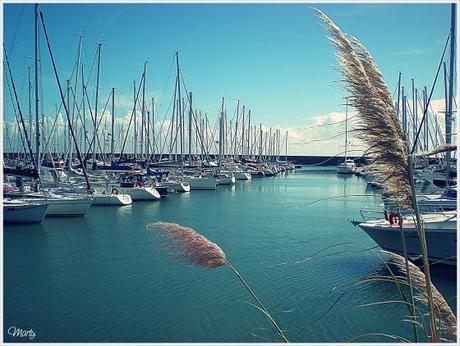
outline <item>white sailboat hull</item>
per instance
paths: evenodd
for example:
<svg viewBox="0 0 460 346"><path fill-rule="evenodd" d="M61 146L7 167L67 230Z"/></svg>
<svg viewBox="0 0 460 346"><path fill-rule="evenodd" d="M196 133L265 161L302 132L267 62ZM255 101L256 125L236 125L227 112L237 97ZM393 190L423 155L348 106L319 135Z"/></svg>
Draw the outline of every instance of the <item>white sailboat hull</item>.
<svg viewBox="0 0 460 346"><path fill-rule="evenodd" d="M234 185L236 182L235 177L233 176L219 176L217 179L217 185Z"/></svg>
<svg viewBox="0 0 460 346"><path fill-rule="evenodd" d="M451 265L456 265L457 261L457 255L456 247L457 241L456 214L450 214L455 216L441 218L430 220L424 217L425 230L429 260L433 262L440 262ZM384 220L377 220L360 223L357 225L363 230L381 247L386 250L403 255L403 249L400 227L396 225L390 226L388 221ZM412 221L405 225L403 221L403 231L406 242L408 255L412 257L417 257L421 256L421 250L419 237Z"/></svg>
<svg viewBox="0 0 460 346"><path fill-rule="evenodd" d="M48 204L33 204L29 203L19 204L15 204L5 203L3 206L3 217L4 223L41 223L45 216L46 212L48 208Z"/></svg>
<svg viewBox="0 0 460 346"><path fill-rule="evenodd" d="M89 209L92 203L92 199L86 198L78 198L64 199L66 198L59 199L49 198L49 207L46 213L46 216L84 216Z"/></svg>
<svg viewBox="0 0 460 346"><path fill-rule="evenodd" d="M348 174L350 175L355 173L356 167L354 164L342 163L337 166L337 173L340 174Z"/></svg>
<svg viewBox="0 0 460 346"><path fill-rule="evenodd" d="M251 180L251 174L248 172L236 172L234 173L236 180Z"/></svg>
<svg viewBox="0 0 460 346"><path fill-rule="evenodd" d="M120 192L130 195L132 201L140 201L153 200L157 200L161 198L161 196L157 190L153 187L135 187L131 188L120 188Z"/></svg>
<svg viewBox="0 0 460 346"><path fill-rule="evenodd" d="M95 194L94 197L92 205L101 206L121 206L128 205L132 204L132 199L130 195L126 194Z"/></svg>
<svg viewBox="0 0 460 346"><path fill-rule="evenodd" d="M191 191L192 190L216 190L217 180L216 178L212 177L200 177L198 178L190 178L189 183Z"/></svg>
<svg viewBox="0 0 460 346"><path fill-rule="evenodd" d="M177 192L189 192L190 190L190 186L188 182L165 182L165 184L168 188Z"/></svg>

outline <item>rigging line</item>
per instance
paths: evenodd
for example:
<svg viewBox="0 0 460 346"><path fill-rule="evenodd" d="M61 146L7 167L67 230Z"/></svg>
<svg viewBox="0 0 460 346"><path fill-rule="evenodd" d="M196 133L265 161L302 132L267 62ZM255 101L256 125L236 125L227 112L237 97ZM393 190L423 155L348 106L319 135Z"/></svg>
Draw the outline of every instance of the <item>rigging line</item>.
<svg viewBox="0 0 460 346"><path fill-rule="evenodd" d="M27 132L21 109L16 90L11 70L7 53L5 45L3 45L5 57L5 59L10 77L13 90L15 98L17 104L17 108L20 116L21 123L24 133L32 162L34 169L38 171L32 150L30 141Z"/></svg>
<svg viewBox="0 0 460 346"><path fill-rule="evenodd" d="M444 48L435 76L430 92L429 96L427 100L427 105L430 103L433 93L438 77L447 47L451 37L452 36L452 32L450 31L445 44ZM419 126L418 130L414 139L412 148L410 153L413 154L416 148L416 147L418 140L427 112L428 107L425 107L424 110L422 119Z"/></svg>
<svg viewBox="0 0 460 346"><path fill-rule="evenodd" d="M132 110L130 118L123 143L121 152L120 153L120 157L123 155L126 143L128 137L129 131L133 118L136 107L137 102L139 95L140 92L142 88L138 88L136 96L134 102L133 110ZM141 78L139 85L143 85L142 84L145 76L143 72Z"/></svg>
<svg viewBox="0 0 460 346"><path fill-rule="evenodd" d="M101 155L104 161L106 161L106 157L103 152L102 148L100 144L100 141L98 133L99 127L104 117L104 114L106 110L106 108L110 100L112 93L110 93L107 100L100 117L98 120L100 121L96 124L96 135L92 137L92 139L90 143L90 146L91 148L94 142L94 137L96 137L96 138Z"/></svg>
<svg viewBox="0 0 460 346"><path fill-rule="evenodd" d="M311 126L306 128L298 128L298 130L302 130L305 131L313 128L326 126L330 126L346 122L347 120L345 119L337 122L331 123L322 124L314 125ZM356 114L348 118L348 121L349 121L354 118L358 117L359 114Z"/></svg>
<svg viewBox="0 0 460 346"><path fill-rule="evenodd" d="M329 138L323 139L315 139L307 142L301 143L305 145L308 144L315 142L326 141L336 138L345 134L345 132L341 132Z"/></svg>
<svg viewBox="0 0 460 346"><path fill-rule="evenodd" d="M174 64L174 55L173 55L170 66L167 80L164 86L163 92L162 94L160 103L157 109L158 109L158 114L161 114L163 109L163 105L164 97L166 93L166 90L168 86L171 79L173 66Z"/></svg>
<svg viewBox="0 0 460 346"><path fill-rule="evenodd" d="M24 141L23 135L21 131L20 130L20 126L19 119L15 104L14 103L13 97L9 80L6 78L8 88L11 102L15 115L15 119L18 127L18 132L20 136L21 141L25 154L27 151ZM13 150L13 146L11 146L11 150ZM6 69L4 69L5 73L6 75Z"/></svg>
<svg viewBox="0 0 460 346"><path fill-rule="evenodd" d="M12 42L9 49L10 54L13 54L14 47L16 42L16 39L19 27L22 21L21 21L24 11L25 4L22 4L20 12L18 19L17 23L16 21L16 26L14 32Z"/></svg>
<svg viewBox="0 0 460 346"><path fill-rule="evenodd" d="M57 83L62 102L65 110L67 120L74 143L78 158L80 161L85 180L88 192L91 188L85 165L82 159L81 153L79 148L77 142L75 135L70 119L69 115L69 111L65 103L64 94L62 90L58 74L57 69L52 52L50 43L44 19L44 16L39 5L36 5L39 13L42 25L46 40L49 53Z"/></svg>
<svg viewBox="0 0 460 346"><path fill-rule="evenodd" d="M92 123L96 129L95 128L96 133L95 136L92 136L91 144L90 145L84 159L85 161L89 159L89 153L92 149L92 147L94 143L94 137L96 137L96 142L100 151L102 152L102 149L101 149L99 137L97 136L97 132L98 126L96 123L95 115L94 117L92 112L89 98L86 87L85 89L84 87L84 92L86 96L86 98L88 102L88 107L90 114L92 122ZM94 151L92 154L95 155Z"/></svg>

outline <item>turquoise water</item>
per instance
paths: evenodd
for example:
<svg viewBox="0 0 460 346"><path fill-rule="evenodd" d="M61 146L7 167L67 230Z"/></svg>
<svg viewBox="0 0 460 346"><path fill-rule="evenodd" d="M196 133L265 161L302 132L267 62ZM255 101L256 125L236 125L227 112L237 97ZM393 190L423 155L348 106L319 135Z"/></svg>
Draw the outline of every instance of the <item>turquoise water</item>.
<svg viewBox="0 0 460 346"><path fill-rule="evenodd" d="M208 269L188 265L171 259L169 255L159 248L160 240L155 232L146 229L146 224L158 221L175 222L195 229L222 247L231 263L237 268L283 329L291 342L344 342L365 333L387 333L412 338L412 330L409 324L400 321L407 315L407 309L399 304L364 307L359 305L399 297L393 285L384 283L354 284L364 277L381 273L384 267L381 260L370 248L377 246L367 235L349 223L349 219L360 217L360 207L380 204L379 194L366 188L365 180L357 177L342 178L337 176L334 168L304 169L275 178L254 179L250 182L239 182L233 187L218 187L218 191L193 191L187 194L173 194L158 202L144 202L125 207L93 207L84 218L46 218L42 225L4 227L4 325L5 341L24 341L6 334L10 326L35 331L37 342L281 342L264 315L254 307L250 296L228 267ZM443 267L433 269L433 281L454 307L456 292L455 270ZM308 206L304 205L315 200L344 194L361 196L324 200ZM378 336L368 336L360 341L392 341Z"/></svg>

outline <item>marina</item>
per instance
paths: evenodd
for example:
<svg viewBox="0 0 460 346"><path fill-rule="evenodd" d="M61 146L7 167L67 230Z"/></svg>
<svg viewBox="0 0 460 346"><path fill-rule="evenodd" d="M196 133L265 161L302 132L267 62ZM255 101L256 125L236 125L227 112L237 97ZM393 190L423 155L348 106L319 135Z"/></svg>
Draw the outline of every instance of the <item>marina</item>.
<svg viewBox="0 0 460 346"><path fill-rule="evenodd" d="M336 342L375 330L375 324L379 322L381 332L393 332L408 337L412 331L391 316L405 313L404 306L356 307L362 304L394 295L393 286L376 283L349 291L348 287L365 276L385 270L374 241L361 230L350 224L349 218L359 219L361 205L378 206L381 202L379 192L368 188L364 179L353 176L340 178L333 167L300 169L282 176L239 182L233 186L218 186L217 191L193 191L189 193L173 194L158 202L138 202L129 206L110 208L91 207L85 217L69 219L46 218L42 224L30 226L6 226L4 233L5 255L5 271L9 277L4 286L6 297L16 297L5 301L5 317L18 325L33 325L39 342L73 342L77 341L120 342L199 342L210 341L233 342L279 341L261 312L246 303L248 297L226 268L206 270L171 261L168 254L156 248L157 236L146 228L146 224L162 220L186 225L197 230L220 245L284 328L293 341ZM435 264L433 268L433 281L456 310L456 269ZM309 206L304 205L321 198L344 195L361 195L365 196L325 200ZM349 292L324 319L319 319L345 291Z"/></svg>
<svg viewBox="0 0 460 346"><path fill-rule="evenodd" d="M364 32L356 36L348 27L364 28L346 18L349 5L353 18L365 12L376 17L372 5L332 4L309 8L307 19L298 16L299 4L219 4L77 4L73 9L94 32L68 35L68 30L81 28L66 4L34 4L6 5L4 57L3 142L2 162L4 342L85 343L234 343L457 342L457 110L457 4L414 5L421 17L436 9L435 19L447 25L433 26L427 34L437 43L417 70L407 67L406 55L373 48ZM273 55L252 63L246 82L240 76L231 83L210 82L209 76L220 72L224 81L236 77L232 64L244 71L248 68L235 52L251 46L245 36L255 35ZM280 47L298 47L300 39L292 33L311 31L320 55L318 69L291 52L281 58ZM249 24L252 30L235 36L228 12L244 17L257 12L270 35ZM190 41L177 37L179 25L189 38L196 27L206 31L198 47L190 49ZM167 28L157 51L145 42L151 31ZM402 19L408 8L397 4L379 4L378 8L395 11ZM221 21L223 26L212 33L201 17ZM319 80L309 82L322 73L327 84L340 77L341 92ZM266 39L280 32L285 33L273 49ZM104 11L113 14L95 25L90 19ZM116 40L128 45L143 43L135 49L123 51ZM217 31L224 30L229 43L222 46ZM72 23L61 31L57 27L65 17ZM290 98L308 89L308 98ZM113 22L131 23L125 31ZM163 21L167 18L176 18L169 28ZM394 67L396 56L406 68ZM182 22L177 20L185 13L194 13ZM218 58L217 46L228 53ZM277 25L275 18L285 20L285 26ZM108 42L93 35L107 34ZM139 36L139 40L126 36L129 32ZM259 74L254 85L250 75ZM200 48L208 53L197 57ZM278 99L272 91L285 95Z"/></svg>

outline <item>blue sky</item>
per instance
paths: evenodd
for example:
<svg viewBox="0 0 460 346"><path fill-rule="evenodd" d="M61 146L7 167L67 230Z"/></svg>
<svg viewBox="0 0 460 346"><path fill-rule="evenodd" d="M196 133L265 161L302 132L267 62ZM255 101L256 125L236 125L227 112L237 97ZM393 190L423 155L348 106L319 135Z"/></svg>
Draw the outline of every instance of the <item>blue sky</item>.
<svg viewBox="0 0 460 346"><path fill-rule="evenodd" d="M291 129L308 126L317 117L344 111L340 78L334 67L336 63L334 52L318 19L311 10L311 6L318 7L331 17L343 30L359 38L373 55L391 90L395 89L398 72L402 72L404 84L410 89L410 79L415 77L417 86L431 85L450 25L450 4L168 4L43 4L42 7L62 83L70 76L76 59L78 34L84 33L83 61L89 71L95 54L97 42L103 42L102 57L101 98L102 107L112 87L116 87L119 103L118 115L129 111L133 80L139 80L144 60L149 59L147 79L148 95L169 100L173 91L173 75L168 82L174 51L179 50L182 70L188 89L193 92L195 106L214 119L218 112L222 95L226 98L228 113L233 114L237 98L251 110L255 122L261 122L266 126L278 126ZM4 4L4 42L9 54L17 87L26 108L27 92L27 66L33 62L28 56L33 56L33 4ZM45 113L51 112L59 100L47 53L43 44L42 48L43 64L42 77ZM8 92L4 89L4 117L8 120L12 117ZM442 98L442 89L438 88L434 98ZM298 148L299 152L310 153L309 148Z"/></svg>

